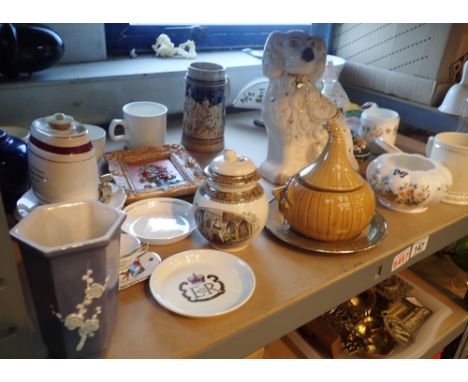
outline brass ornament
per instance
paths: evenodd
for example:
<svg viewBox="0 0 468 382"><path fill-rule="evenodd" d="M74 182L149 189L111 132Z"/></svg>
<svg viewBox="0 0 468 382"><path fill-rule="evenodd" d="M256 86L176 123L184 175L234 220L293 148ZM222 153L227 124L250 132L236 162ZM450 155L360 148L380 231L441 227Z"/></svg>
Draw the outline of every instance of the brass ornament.
<svg viewBox="0 0 468 382"><path fill-rule="evenodd" d="M417 304L409 295L412 289L411 285L396 276L392 277L350 299L329 311L320 317L323 321L338 333L341 338L342 349L348 356L357 357L367 357L378 358L389 354L395 346L409 344L413 339L414 334L431 314L430 310Z"/></svg>

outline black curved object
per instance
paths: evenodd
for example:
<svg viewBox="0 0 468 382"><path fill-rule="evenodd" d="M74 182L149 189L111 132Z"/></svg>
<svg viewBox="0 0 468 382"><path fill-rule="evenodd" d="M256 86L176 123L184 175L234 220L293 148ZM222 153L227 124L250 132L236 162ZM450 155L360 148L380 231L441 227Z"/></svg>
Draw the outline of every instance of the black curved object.
<svg viewBox="0 0 468 382"><path fill-rule="evenodd" d="M46 26L38 24L11 24L5 23L0 25L0 73L9 78L17 78L22 73L27 73L30 75L34 72L46 69L58 62L63 55L65 49L63 41L59 35L53 30Z"/></svg>

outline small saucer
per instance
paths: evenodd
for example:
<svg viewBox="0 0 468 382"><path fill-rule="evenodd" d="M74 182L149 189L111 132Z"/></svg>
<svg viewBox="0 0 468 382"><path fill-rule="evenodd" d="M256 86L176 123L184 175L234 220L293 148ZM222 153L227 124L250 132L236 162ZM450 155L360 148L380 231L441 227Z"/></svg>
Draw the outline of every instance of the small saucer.
<svg viewBox="0 0 468 382"><path fill-rule="evenodd" d="M33 209L42 204L36 196L31 188L17 201L17 205L14 214L15 218L19 221L27 216ZM111 194L108 200L103 202L103 203L119 209L123 207L126 200L126 194L123 189L119 186L113 183L109 183L111 190Z"/></svg>
<svg viewBox="0 0 468 382"><path fill-rule="evenodd" d="M123 224L121 230L138 238L143 242L153 245L165 245L177 242L189 236L196 227L196 224L192 204L179 199L159 197L155 198L145 199L128 205L123 211L127 213L127 217Z"/></svg>
<svg viewBox="0 0 468 382"><path fill-rule="evenodd" d="M256 283L255 276L249 265L238 257L222 251L205 249L196 249L177 253L167 258L158 265L151 276L149 284L151 293L159 304L172 312L189 317L210 317L217 316L231 312L243 306L251 297L254 292Z"/></svg>
<svg viewBox="0 0 468 382"><path fill-rule="evenodd" d="M314 240L301 235L291 230L287 221L279 210L277 201L273 199L270 203L269 214L266 227L271 233L279 239L289 244L299 248L320 253L333 254L348 254L367 250L377 245L386 236L387 230L387 224L384 218L380 213L376 211L369 225L363 230L359 236L351 240L330 242Z"/></svg>

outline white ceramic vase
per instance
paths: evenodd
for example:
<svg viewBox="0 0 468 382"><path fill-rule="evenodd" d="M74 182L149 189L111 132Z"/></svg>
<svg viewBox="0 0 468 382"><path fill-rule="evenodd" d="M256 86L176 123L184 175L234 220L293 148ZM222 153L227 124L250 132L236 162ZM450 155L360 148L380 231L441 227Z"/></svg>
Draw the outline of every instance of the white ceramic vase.
<svg viewBox="0 0 468 382"><path fill-rule="evenodd" d="M459 83L452 85L448 91L442 103L439 107L439 111L450 114L455 115L462 115L465 100L468 96L468 61L466 61L463 68L462 77Z"/></svg>

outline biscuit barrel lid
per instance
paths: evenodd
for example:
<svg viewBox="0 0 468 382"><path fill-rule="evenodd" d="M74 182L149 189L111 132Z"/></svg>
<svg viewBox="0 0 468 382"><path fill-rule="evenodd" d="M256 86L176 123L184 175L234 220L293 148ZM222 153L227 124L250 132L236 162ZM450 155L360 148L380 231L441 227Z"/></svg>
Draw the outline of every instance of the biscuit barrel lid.
<svg viewBox="0 0 468 382"><path fill-rule="evenodd" d="M34 120L31 126L31 132L30 143L43 151L61 155L73 155L87 153L91 153L93 149L92 144L85 126L74 120L72 116L61 113L56 113L52 115Z"/></svg>

